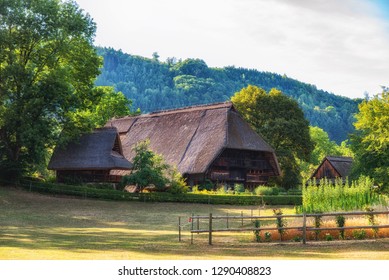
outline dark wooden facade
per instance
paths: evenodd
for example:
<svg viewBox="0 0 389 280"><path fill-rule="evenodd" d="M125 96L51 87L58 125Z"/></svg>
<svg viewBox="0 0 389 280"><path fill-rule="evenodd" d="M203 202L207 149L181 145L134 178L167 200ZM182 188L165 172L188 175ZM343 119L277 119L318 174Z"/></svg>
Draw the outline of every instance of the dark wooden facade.
<svg viewBox="0 0 389 280"><path fill-rule="evenodd" d="M122 176L112 175L110 174L110 170L57 170L56 173L57 182L63 183L72 182L80 183L81 182L97 182L118 183L122 180Z"/></svg>
<svg viewBox="0 0 389 280"><path fill-rule="evenodd" d="M332 166L328 160L325 160L315 174L312 176L317 179L328 178L340 178L341 176L337 170Z"/></svg>
<svg viewBox="0 0 389 280"><path fill-rule="evenodd" d="M233 186L235 184L240 183L251 189L259 185L267 184L269 178L277 175L274 168L275 162L272 166L273 157L271 153L259 151L255 151L232 149L225 149L217 159L213 163L208 170L206 178L212 181L212 182L226 184L229 186Z"/></svg>
<svg viewBox="0 0 389 280"><path fill-rule="evenodd" d="M323 160L319 166L312 175L311 179L315 178L318 181L324 178L326 178L333 181L338 178L345 180L350 174L352 166L352 158L348 157L342 157L327 156Z"/></svg>

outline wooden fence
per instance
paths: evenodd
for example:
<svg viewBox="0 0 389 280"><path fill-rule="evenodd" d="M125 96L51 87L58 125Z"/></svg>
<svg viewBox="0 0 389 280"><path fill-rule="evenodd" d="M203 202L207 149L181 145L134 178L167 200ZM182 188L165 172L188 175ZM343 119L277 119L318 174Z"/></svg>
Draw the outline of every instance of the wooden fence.
<svg viewBox="0 0 389 280"><path fill-rule="evenodd" d="M305 245L307 241L307 232L312 231L322 231L324 230L329 231L334 230L343 231L349 229L370 229L389 228L389 224L379 225L376 224L372 225L350 226L336 227L315 227L307 226L307 218L312 217L341 216L365 216L387 214L389 215L389 211L368 211L362 212L338 212L330 213L308 214L283 215L261 216L243 216L243 211L240 216L215 216L211 213L207 216L197 216L193 215L188 219L188 223L182 223L181 217L179 217L178 225L179 237L179 241L182 241L182 231L185 226L190 226L191 240L191 244L193 244L193 234L208 233L208 244L212 246L213 237L213 233L218 232L241 232L250 231L254 232L259 231L276 231L297 230L302 232L302 241ZM302 222L301 226L269 227L244 227L244 221L247 220L253 221L258 220L273 220L277 221L277 218L283 219L284 218L302 218ZM226 228L215 228L213 221L215 220L225 220ZM232 220L240 220L242 227L234 228L229 227L230 221ZM201 219L207 221L207 228L203 229L200 228Z"/></svg>

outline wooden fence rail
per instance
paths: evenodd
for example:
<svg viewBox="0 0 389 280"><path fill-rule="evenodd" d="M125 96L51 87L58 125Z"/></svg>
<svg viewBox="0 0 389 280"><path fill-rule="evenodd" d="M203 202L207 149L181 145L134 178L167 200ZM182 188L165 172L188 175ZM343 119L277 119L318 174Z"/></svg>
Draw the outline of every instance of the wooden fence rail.
<svg viewBox="0 0 389 280"><path fill-rule="evenodd" d="M360 211L358 212L342 212L324 213L306 214L286 215L258 216L243 216L243 212L240 216L213 216L211 212L208 216L198 216L192 215L189 219L191 238L191 244L193 244L193 234L208 233L208 241L209 245L212 245L213 235L214 232L237 232L267 230L269 231L274 230L296 230L302 231L302 240L305 245L307 241L307 231L338 230L340 231L350 229L370 229L389 228L389 224L381 225L367 225L355 226L333 227L313 227L307 226L307 218L312 217L339 216L362 216L389 214L389 211L366 211L364 212ZM303 218L302 226L280 227L243 227L245 220L252 220L276 219L279 218ZM213 225L213 220L226 220L226 228L215 228ZM229 220L241 220L242 228L229 228ZM180 216L179 218L178 226L179 230L179 241L182 241L182 228L189 224L182 224ZM208 221L208 227L205 229L200 229L200 220L204 220Z"/></svg>

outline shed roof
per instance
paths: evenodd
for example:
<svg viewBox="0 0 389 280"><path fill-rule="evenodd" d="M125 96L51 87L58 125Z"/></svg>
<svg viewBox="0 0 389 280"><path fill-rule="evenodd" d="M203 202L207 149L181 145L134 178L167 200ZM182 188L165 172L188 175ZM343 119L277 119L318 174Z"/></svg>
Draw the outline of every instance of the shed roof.
<svg viewBox="0 0 389 280"><path fill-rule="evenodd" d="M335 156L326 156L318 167L312 175L311 178L313 178L324 163L324 162L328 161L335 170L337 171L341 178L345 178L349 176L351 172L351 171L353 160L351 157Z"/></svg>
<svg viewBox="0 0 389 280"><path fill-rule="evenodd" d="M343 178L349 176L351 171L353 160L351 157L330 156L329 156L326 157L326 158L341 176Z"/></svg>
<svg viewBox="0 0 389 280"><path fill-rule="evenodd" d="M143 140L149 139L151 149L155 152L162 155L168 164L176 166L182 174L195 174L204 173L220 153L226 148L268 152L272 155L276 164L275 169L277 175L280 171L274 151L242 118L234 108L231 102L222 103L184 108L141 115L110 120L105 126L110 127L116 127L120 135L124 156L130 160L134 157L133 146Z"/></svg>
<svg viewBox="0 0 389 280"><path fill-rule="evenodd" d="M70 143L63 147L56 148L48 166L48 169L57 170L113 170L111 169L127 170L131 169L132 165L123 155L119 137L116 128L106 128L97 129L91 133L82 135L78 140Z"/></svg>

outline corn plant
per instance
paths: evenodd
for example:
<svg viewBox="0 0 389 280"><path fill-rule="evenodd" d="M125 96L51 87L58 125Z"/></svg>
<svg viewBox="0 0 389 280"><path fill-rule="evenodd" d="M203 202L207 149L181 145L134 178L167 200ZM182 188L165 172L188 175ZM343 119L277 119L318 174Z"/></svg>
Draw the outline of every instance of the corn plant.
<svg viewBox="0 0 389 280"><path fill-rule="evenodd" d="M317 212L326 212L342 210L349 211L362 209L377 204L385 204L385 203L381 196L373 190L373 181L367 177L362 177L356 181L350 182L346 179L345 182L338 178L334 183L326 179L321 179L318 185L316 180L311 180L302 188L303 202L301 207L296 210L300 212L312 213Z"/></svg>

